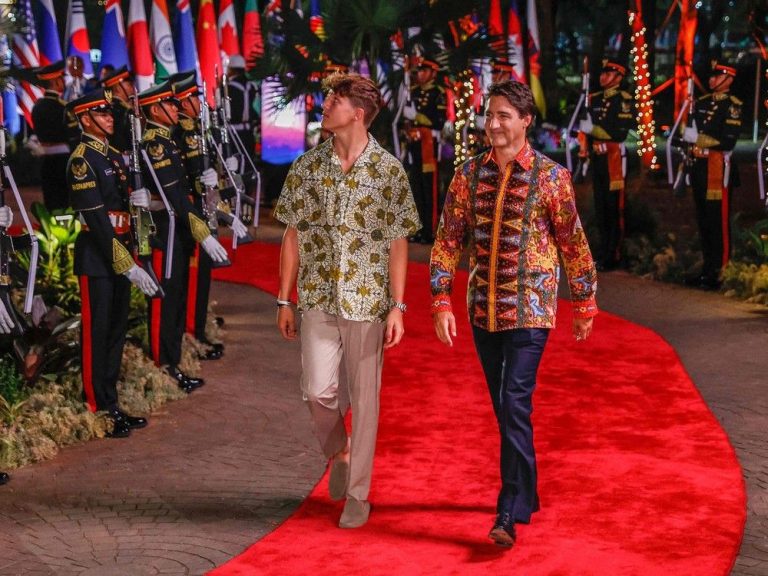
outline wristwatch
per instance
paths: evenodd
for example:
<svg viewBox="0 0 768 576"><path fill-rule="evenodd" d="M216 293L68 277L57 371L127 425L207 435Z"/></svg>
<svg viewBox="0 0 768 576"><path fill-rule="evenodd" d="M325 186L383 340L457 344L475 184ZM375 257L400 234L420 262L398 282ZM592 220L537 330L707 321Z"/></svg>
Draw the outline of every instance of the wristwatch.
<svg viewBox="0 0 768 576"><path fill-rule="evenodd" d="M407 305L405 303L394 301L396 300L391 300L390 304L390 308L395 308L399 309L402 313L405 313L407 309Z"/></svg>

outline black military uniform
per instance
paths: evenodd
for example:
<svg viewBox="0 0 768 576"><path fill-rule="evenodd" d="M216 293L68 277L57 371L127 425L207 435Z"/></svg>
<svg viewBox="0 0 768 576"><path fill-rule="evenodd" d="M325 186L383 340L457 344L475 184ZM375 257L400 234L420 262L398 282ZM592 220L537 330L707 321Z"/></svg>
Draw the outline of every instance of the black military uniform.
<svg viewBox="0 0 768 576"><path fill-rule="evenodd" d="M79 128L76 118L65 109L66 103L57 91L47 88L49 84L59 78L63 78L65 61L61 61L35 70L36 83L46 88L44 96L36 101L31 112L34 131L43 148L43 156L41 170L41 184L45 206L49 210L68 208L66 168L70 153L79 140Z"/></svg>
<svg viewBox="0 0 768 576"><path fill-rule="evenodd" d="M4 485L8 482L10 478L8 474L4 472L0 472L0 485Z"/></svg>
<svg viewBox="0 0 768 576"><path fill-rule="evenodd" d="M599 260L598 265L600 269L613 269L619 264L621 257L621 244L624 236L625 224L624 220L625 200L626 151L623 143L635 121L632 96L618 87L613 87L591 94L589 112L593 125L590 139L593 170L593 189L596 218L600 236ZM603 72L617 72L623 76L627 73L625 67L612 62L604 62Z"/></svg>
<svg viewBox="0 0 768 576"><path fill-rule="evenodd" d="M203 241L210 235L210 231L202 216L190 201L191 187L186 171L182 154L172 137L171 128L148 120L141 147L146 151L155 175L175 213L176 223L176 233L170 241L174 242L171 278L164 278L165 259L168 253L167 246L169 216L156 189L154 180L148 169L144 166L144 180L152 192L152 206L154 221L156 225L158 246L153 252L153 264L157 278L163 278L162 287L166 295L164 299L154 299L149 302L150 347L153 359L157 365L167 365L170 373L187 392L203 384L202 379L190 378L179 371L178 367L181 357L181 346L185 327L188 275L189 267L186 261L194 248L194 243ZM170 81L139 93L139 104L143 107L166 100L176 100Z"/></svg>
<svg viewBox="0 0 768 576"><path fill-rule="evenodd" d="M416 110L416 118L406 127L407 149L406 167L417 208L423 227L414 239L427 243L432 241L440 209L438 186L438 156L439 134L446 120L446 100L444 90L433 80L412 88L411 97ZM427 69L435 72L439 70L439 64L432 60L422 58L418 69Z"/></svg>
<svg viewBox="0 0 768 576"><path fill-rule="evenodd" d="M130 429L146 425L146 420L125 415L119 409L116 385L118 380L127 328L130 299L130 281L123 275L135 265L131 254L132 244L128 202L129 194L127 176L121 153L109 146L107 141L84 133L79 144L70 156L65 172L71 206L79 213L83 226L75 245L74 273L79 277L82 307L81 348L83 389L89 409L107 411L114 422L113 436L127 436ZM99 90L70 103L68 108L76 115L110 111L111 93Z"/></svg>
<svg viewBox="0 0 768 576"><path fill-rule="evenodd" d="M185 330L199 341L214 347L203 359L219 359L223 352L223 345L210 343L206 337L207 316L211 282L212 260L208 254L200 248L199 244L195 244L188 260L189 272ZM199 213L205 215L207 209L203 205L204 190L199 178L204 170L204 164L200 149L200 120L179 112L179 124L173 128L172 135L181 153L188 178L194 192L192 199L195 207ZM190 74L181 74L171 78L176 97L181 100L199 92L194 73Z"/></svg>
<svg viewBox="0 0 768 576"><path fill-rule="evenodd" d="M695 101L694 114L698 137L692 150L693 162L690 174L703 256L702 275L696 282L707 289L719 287L719 276L721 269L730 259L730 191L738 185L738 174L731 164L730 154L736 143L742 124L742 101L726 92L712 92ZM736 69L716 63L712 74L735 77Z"/></svg>
<svg viewBox="0 0 768 576"><path fill-rule="evenodd" d="M260 118L254 107L254 102L258 103L260 97L258 87L245 77L244 69L234 67L231 59L230 64L234 72L228 79L231 118L230 122L232 127L237 133L247 152L252 158L257 157L257 134L260 129Z"/></svg>

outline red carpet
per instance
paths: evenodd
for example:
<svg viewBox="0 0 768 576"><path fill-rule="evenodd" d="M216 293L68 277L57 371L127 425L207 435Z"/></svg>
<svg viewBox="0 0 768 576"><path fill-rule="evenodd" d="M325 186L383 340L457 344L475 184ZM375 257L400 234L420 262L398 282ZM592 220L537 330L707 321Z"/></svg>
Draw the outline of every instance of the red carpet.
<svg viewBox="0 0 768 576"><path fill-rule="evenodd" d="M424 265L410 265L405 342L386 356L380 430L371 498L374 508L367 526L349 531L335 527L343 505L327 498L327 475L289 520L234 559L211 573L217 576L274 574L425 575L522 574L528 576L727 575L739 548L745 516L745 494L740 469L727 438L684 371L674 350L653 332L604 312L597 318L592 339L578 344L571 337L568 303L562 302L558 328L551 336L540 371L534 413L542 509L528 526L519 527L517 547L505 552L485 538L492 522L498 481L498 434L467 321L462 320L455 349L446 348L435 339L429 315L427 270ZM277 286L277 246L260 244L239 248L235 267L215 272L218 279L252 284L273 293ZM460 311L463 294L454 298ZM456 285L466 284L465 274Z"/></svg>

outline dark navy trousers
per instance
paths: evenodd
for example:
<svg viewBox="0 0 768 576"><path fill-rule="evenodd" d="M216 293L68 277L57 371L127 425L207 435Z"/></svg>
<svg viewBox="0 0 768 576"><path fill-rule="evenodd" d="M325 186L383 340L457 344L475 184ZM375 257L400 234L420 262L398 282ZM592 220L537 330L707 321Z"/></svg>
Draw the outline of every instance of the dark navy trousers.
<svg viewBox="0 0 768 576"><path fill-rule="evenodd" d="M537 490L537 471L531 420L532 398L536 383L537 370L549 335L549 329L516 329L492 332L473 326L474 341L484 372L499 427L501 442L500 467L502 484L497 504L497 512L509 512L516 523L529 523L531 514L540 508Z"/></svg>

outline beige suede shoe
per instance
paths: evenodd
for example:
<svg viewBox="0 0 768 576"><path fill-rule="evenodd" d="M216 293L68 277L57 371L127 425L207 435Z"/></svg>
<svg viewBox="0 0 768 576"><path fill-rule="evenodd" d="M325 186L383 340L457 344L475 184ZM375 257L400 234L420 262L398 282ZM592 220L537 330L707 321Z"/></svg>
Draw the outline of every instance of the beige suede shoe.
<svg viewBox="0 0 768 576"><path fill-rule="evenodd" d="M360 501L350 497L347 500L339 522L339 528L356 528L362 526L367 522L370 512L371 507L369 501Z"/></svg>

